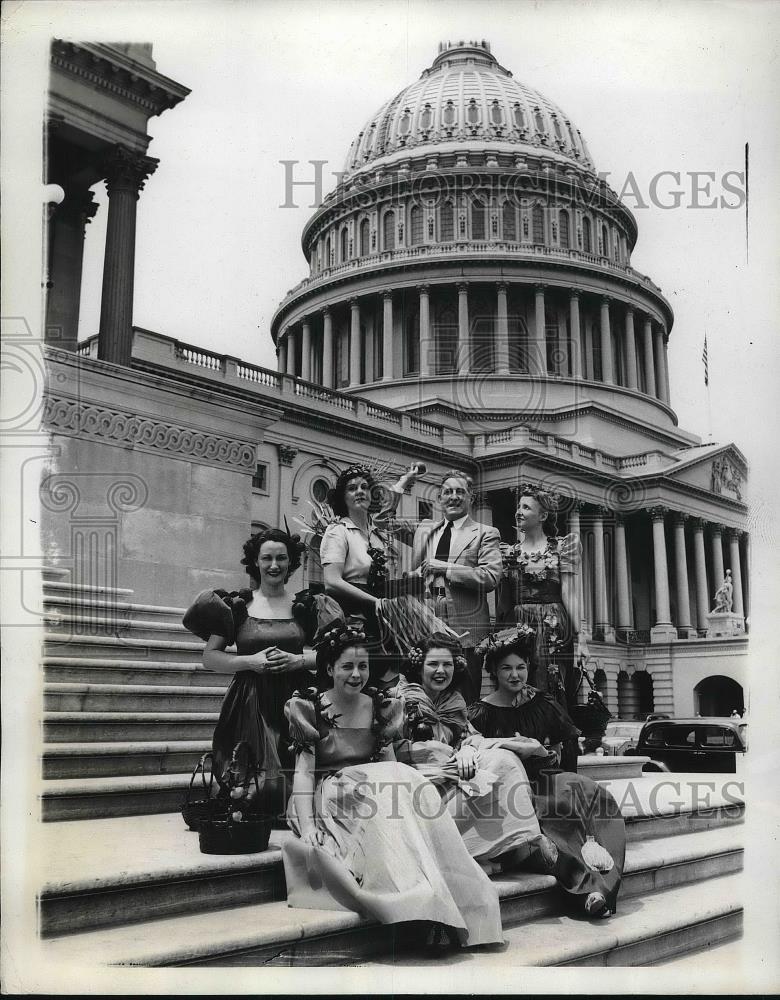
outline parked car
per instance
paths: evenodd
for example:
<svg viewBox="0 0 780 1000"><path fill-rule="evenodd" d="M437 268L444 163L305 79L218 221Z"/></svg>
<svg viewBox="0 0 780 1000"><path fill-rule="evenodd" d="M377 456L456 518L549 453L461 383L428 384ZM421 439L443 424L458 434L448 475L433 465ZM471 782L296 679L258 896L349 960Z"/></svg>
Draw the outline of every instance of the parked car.
<svg viewBox="0 0 780 1000"><path fill-rule="evenodd" d="M628 750L636 747L639 736L645 724L644 720L612 720L607 723L605 732L600 744L606 756L626 754Z"/></svg>
<svg viewBox="0 0 780 1000"><path fill-rule="evenodd" d="M650 756L652 762L644 767L644 771L701 772L735 773L747 748L747 720L743 718L705 717L696 718L657 720L649 721L644 724L635 748L629 750L630 755Z"/></svg>

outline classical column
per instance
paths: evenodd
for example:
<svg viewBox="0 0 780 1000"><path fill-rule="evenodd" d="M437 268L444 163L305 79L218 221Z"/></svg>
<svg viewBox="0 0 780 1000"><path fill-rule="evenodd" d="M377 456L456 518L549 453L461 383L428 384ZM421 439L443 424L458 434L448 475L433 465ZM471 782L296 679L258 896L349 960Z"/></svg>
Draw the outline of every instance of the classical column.
<svg viewBox="0 0 780 1000"><path fill-rule="evenodd" d="M663 331L661 327L656 327L654 331L655 351L657 370L656 384L657 396L663 402L668 404L669 400L667 394L666 373L664 342Z"/></svg>
<svg viewBox="0 0 780 1000"><path fill-rule="evenodd" d="M706 630L708 626L709 600L706 571L706 563L704 539L704 523L701 518L697 518L692 521L694 550L697 624L699 630Z"/></svg>
<svg viewBox="0 0 780 1000"><path fill-rule="evenodd" d="M570 349L572 361L571 366L572 377L576 379L582 379L585 375L583 364L581 341L580 310L580 292L573 289L570 293Z"/></svg>
<svg viewBox="0 0 780 1000"><path fill-rule="evenodd" d="M98 359L130 366L132 353L132 327L137 201L146 179L155 171L159 161L117 145L106 158L103 165L109 202L104 260L98 347Z"/></svg>
<svg viewBox="0 0 780 1000"><path fill-rule="evenodd" d="M712 524L712 531L711 542L712 546L713 590L710 598L712 599L716 590L720 587L724 580L725 575L723 557L722 536L723 526L720 524Z"/></svg>
<svg viewBox="0 0 780 1000"><path fill-rule="evenodd" d="M496 373L504 375L509 373L509 344L507 298L507 284L500 281L497 285L497 332L496 355Z"/></svg>
<svg viewBox="0 0 780 1000"><path fill-rule="evenodd" d="M612 350L609 301L609 297L603 297L601 301L600 322L600 330L602 373L602 382L609 384L614 384L613 350Z"/></svg>
<svg viewBox="0 0 780 1000"><path fill-rule="evenodd" d="M384 291L383 296L383 336L382 340L383 348L383 381L390 381L394 378L393 365L393 295L392 291Z"/></svg>
<svg viewBox="0 0 780 1000"><path fill-rule="evenodd" d="M309 319L307 318L302 321L301 356L301 378L306 381L311 381L311 328Z"/></svg>
<svg viewBox="0 0 780 1000"><path fill-rule="evenodd" d="M458 371L464 375L470 371L471 359L469 323L468 284L460 281L457 285L458 302Z"/></svg>
<svg viewBox="0 0 780 1000"><path fill-rule="evenodd" d="M334 388L334 357L333 326L332 315L329 309L323 309L323 348L322 371L322 382L325 387L330 389Z"/></svg>
<svg viewBox="0 0 780 1000"><path fill-rule="evenodd" d="M616 514L614 531L615 547L616 573L617 603L618 614L617 619L617 627L622 630L629 630L633 629L629 585L628 561L624 519L621 514Z"/></svg>
<svg viewBox="0 0 780 1000"><path fill-rule="evenodd" d="M594 564L595 586L594 602L595 614L595 626L605 637L609 627L607 611L606 573L605 566L603 508L597 508L593 521L594 537Z"/></svg>
<svg viewBox="0 0 780 1000"><path fill-rule="evenodd" d="M286 370L288 375L295 376L296 372L296 336L293 328L287 328L286 335L287 352L286 355Z"/></svg>
<svg viewBox="0 0 780 1000"><path fill-rule="evenodd" d="M668 333L665 332L662 340L663 370L663 374L665 390L665 400L667 404L671 406L670 380L669 375L668 348Z"/></svg>
<svg viewBox="0 0 780 1000"><path fill-rule="evenodd" d="M654 567L654 585L656 609L656 622L651 631L651 642L670 642L677 638L676 630L671 624L670 599L664 518L667 511L664 507L658 506L647 510L652 520Z"/></svg>
<svg viewBox="0 0 780 1000"><path fill-rule="evenodd" d="M568 523L568 532L577 536L580 542L581 557L578 564L575 585L580 616L580 621L572 623L576 631L584 630L585 634L589 637L590 630L587 624L583 585L583 563L585 556L585 547L581 537L580 512L583 505L575 502L569 514Z"/></svg>
<svg viewBox="0 0 780 1000"><path fill-rule="evenodd" d="M591 380L595 380L594 363L592 325L589 321L584 324L584 360L583 367L585 378Z"/></svg>
<svg viewBox="0 0 780 1000"><path fill-rule="evenodd" d="M627 308L625 316L626 368L627 384L627 388L636 390L638 387L638 378L635 333L634 328L634 314L633 309Z"/></svg>
<svg viewBox="0 0 780 1000"><path fill-rule="evenodd" d="M360 309L358 299L354 298L349 301L351 311L350 326L350 353L349 384L351 388L360 385L361 349Z"/></svg>
<svg viewBox="0 0 780 1000"><path fill-rule="evenodd" d="M690 631L691 623L688 572L686 550L685 527L686 516L676 512L674 516L675 562L676 597L677 601L677 628Z"/></svg>
<svg viewBox="0 0 780 1000"><path fill-rule="evenodd" d="M85 228L99 208L93 200L93 192L87 189L73 189L67 185L64 202L54 208L48 226L48 278L46 296L46 312L45 341L55 347L73 352L77 349Z"/></svg>
<svg viewBox="0 0 780 1000"><path fill-rule="evenodd" d="M534 345L532 349L532 363L529 367L529 371L543 375L547 374L546 318L545 307L545 285L535 285L535 312Z"/></svg>
<svg viewBox="0 0 780 1000"><path fill-rule="evenodd" d="M740 553L739 546L739 540L742 533L736 529L729 529L728 534L730 553L730 565L732 577L733 591L733 609L734 613L744 618L744 608Z"/></svg>
<svg viewBox="0 0 780 1000"><path fill-rule="evenodd" d="M278 372L283 373L286 371L287 357L287 343L285 338L280 333L278 340L278 357L277 368Z"/></svg>
<svg viewBox="0 0 780 1000"><path fill-rule="evenodd" d="M652 397L656 397L656 384L653 345L652 322L649 317L644 320L643 335L643 345L646 380L646 393Z"/></svg>
<svg viewBox="0 0 780 1000"><path fill-rule="evenodd" d="M433 375L434 345L431 339L429 285L422 285L418 287L419 297L420 353L420 376L427 377Z"/></svg>

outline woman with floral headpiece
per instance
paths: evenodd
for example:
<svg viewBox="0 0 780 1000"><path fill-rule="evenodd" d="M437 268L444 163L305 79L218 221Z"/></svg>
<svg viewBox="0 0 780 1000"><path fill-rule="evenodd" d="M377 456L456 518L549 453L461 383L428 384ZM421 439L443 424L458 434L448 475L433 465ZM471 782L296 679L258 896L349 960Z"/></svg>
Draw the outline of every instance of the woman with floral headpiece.
<svg viewBox="0 0 780 1000"><path fill-rule="evenodd" d="M276 528L259 531L244 543L242 564L253 585L237 591L209 590L200 593L183 618L183 625L207 643L203 655L204 670L233 676L223 700L213 739L213 771L221 787L227 787L227 772L236 743L248 741L255 762L264 775L264 810L283 812L286 798L283 771L292 771L293 759L289 756L284 707L294 689L308 683L315 666L315 652L310 646L318 629L341 615L338 604L315 587L293 594L286 588L289 577L299 566L303 546L298 537ZM256 791L253 787L248 796L250 808ZM235 645L236 653L226 650Z"/></svg>
<svg viewBox="0 0 780 1000"><path fill-rule="evenodd" d="M576 703L578 673L575 668L575 645L577 662L589 655L581 627L578 582L581 548L579 536L573 533L562 536L557 535L558 498L550 492L532 484L524 484L518 492L518 502L515 518L518 540L514 545L502 545L504 575L499 587L497 602L497 620L499 624L521 623L533 628L535 635L533 684L541 691L549 694L570 713ZM578 746L575 732L562 746L562 764L567 770L576 771Z"/></svg>
<svg viewBox="0 0 780 1000"><path fill-rule="evenodd" d="M590 778L559 768L561 748L577 731L566 712L553 697L529 685L528 678L536 647L536 635L533 626L521 625L487 637L476 649L496 690L469 707L468 719L481 736L494 738L522 736L536 742L545 752L526 757L525 764L534 786L536 810L542 831L555 846L557 857L551 869L572 905L592 918L608 916L615 912L625 856L625 827L618 805L608 791Z"/></svg>
<svg viewBox="0 0 780 1000"><path fill-rule="evenodd" d="M290 907L352 910L383 923L427 921L455 932L461 944L469 946L502 941L498 892L467 851L450 815L442 807L436 788L414 769L396 761L392 745L402 726L402 704L369 686L369 653L362 627L342 621L323 633L318 644L318 687L293 695L285 709L296 760L293 794L288 807L288 822L296 836L283 845L283 859Z"/></svg>
<svg viewBox="0 0 780 1000"><path fill-rule="evenodd" d="M534 866L543 872L548 871L554 847L541 832L533 803L531 789L521 758L546 753L537 741L515 736L487 739L478 735L468 721L466 703L456 684L467 669L462 647L445 636L434 634L409 652L409 672L394 691L404 703L403 739L395 743L396 758L411 764L438 786L448 812L453 816L470 854L489 871L498 863L505 870Z"/></svg>
<svg viewBox="0 0 780 1000"><path fill-rule="evenodd" d="M397 549L387 522L394 513L402 493L417 478L419 466L414 465L389 489L390 501L373 516L370 511L380 506L380 488L370 468L364 465L356 465L343 470L328 497L335 518L325 529L319 549L326 590L338 601L347 617L362 622L372 654L372 680L377 686L388 688L397 682L401 657L409 645L436 627L446 632L448 628L413 594L391 594L389 588L394 572ZM413 589L420 581L408 580L405 584Z"/></svg>

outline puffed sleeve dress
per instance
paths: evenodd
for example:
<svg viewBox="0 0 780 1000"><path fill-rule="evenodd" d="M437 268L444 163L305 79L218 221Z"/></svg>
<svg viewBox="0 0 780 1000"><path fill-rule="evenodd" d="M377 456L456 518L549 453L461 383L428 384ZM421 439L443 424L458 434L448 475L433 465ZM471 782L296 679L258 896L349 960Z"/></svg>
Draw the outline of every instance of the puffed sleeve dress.
<svg viewBox="0 0 780 1000"><path fill-rule="evenodd" d="M286 708L291 738L297 752L313 754L316 778L313 800L314 821L323 843L315 847L295 837L283 845L283 856L289 907L350 910L385 924L419 920L438 922L454 928L465 946L498 942L503 939L497 890L468 852L434 785L406 764L376 760L384 746L397 736L403 724L403 707L398 701L374 692L374 722L369 729L342 729L322 704L322 696L292 698ZM288 807L288 823L298 835L298 804L294 793Z"/></svg>

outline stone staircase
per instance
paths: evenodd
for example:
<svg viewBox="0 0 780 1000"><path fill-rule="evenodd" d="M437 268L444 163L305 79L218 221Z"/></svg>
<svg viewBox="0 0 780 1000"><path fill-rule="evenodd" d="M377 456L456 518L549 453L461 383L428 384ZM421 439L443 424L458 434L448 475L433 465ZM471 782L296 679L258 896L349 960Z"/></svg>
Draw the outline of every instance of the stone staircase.
<svg viewBox="0 0 780 1000"><path fill-rule="evenodd" d="M552 878L527 874L496 877L507 944L433 959L419 952L419 925L379 926L351 912L287 908L280 847L288 832L274 831L268 851L253 855L220 857L200 854L197 835L187 831L177 812L194 763L208 747L227 679L200 670L201 645L180 626L181 610L132 604L129 592L76 587L49 573L45 582L45 734L42 844L45 874L37 906L47 959L98 965L166 966L365 965L466 962L493 968L511 965L647 965L740 936L742 912L739 872L742 866L743 805L716 792L704 808L694 784L681 775L679 789L660 788L671 776L620 777L621 770L600 758L601 775L623 806L630 844L618 914L594 925L563 915L560 894Z"/></svg>
<svg viewBox="0 0 780 1000"><path fill-rule="evenodd" d="M69 583L55 570L44 575L44 699L43 732L44 736L42 813L44 820L83 819L163 812L178 809L195 763L208 748L229 677L204 671L201 665L202 644L180 624L184 609L131 603L132 591L117 588L113 590Z"/></svg>

